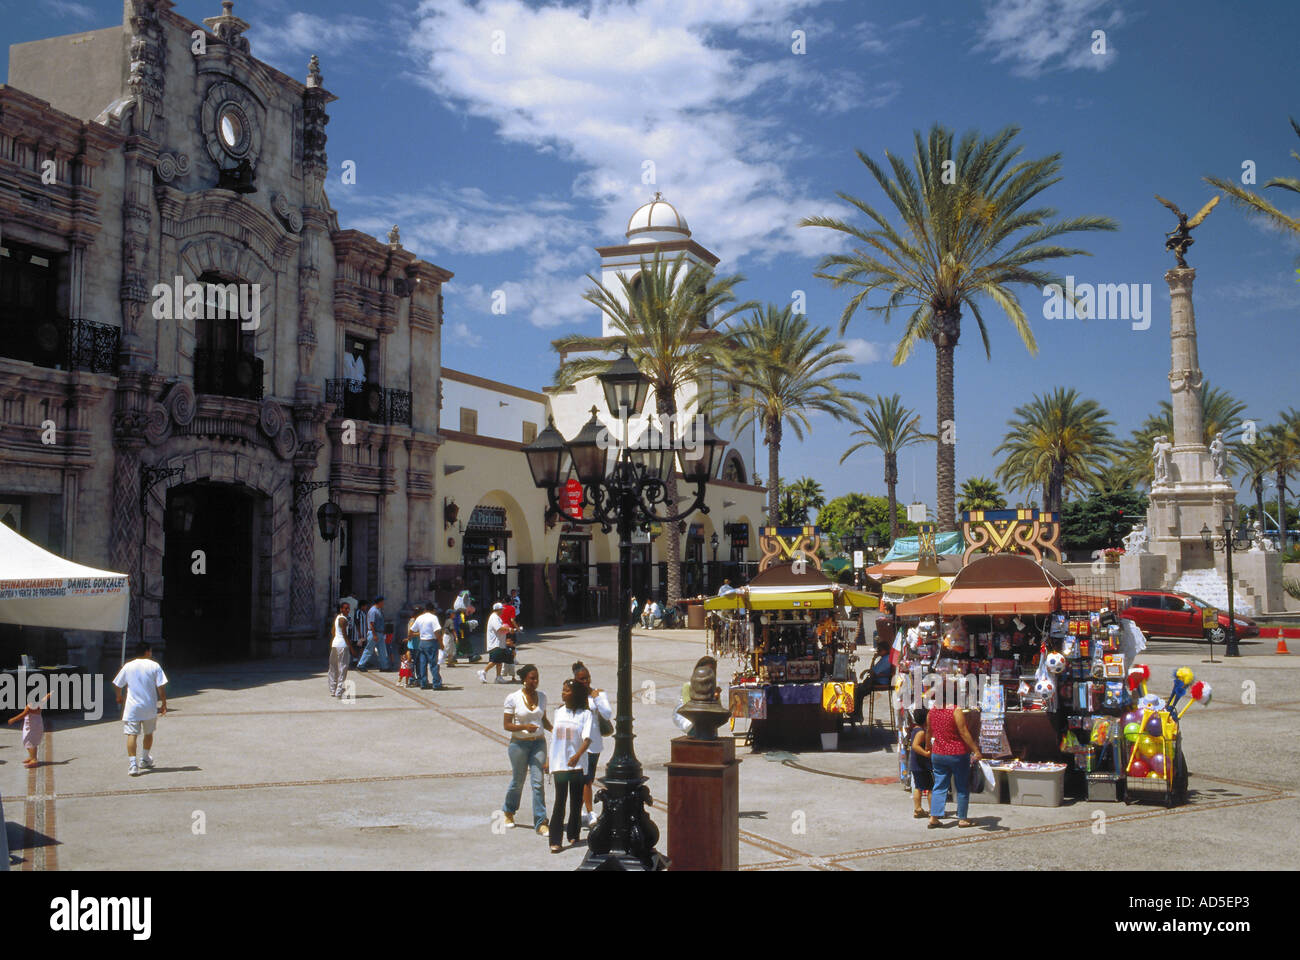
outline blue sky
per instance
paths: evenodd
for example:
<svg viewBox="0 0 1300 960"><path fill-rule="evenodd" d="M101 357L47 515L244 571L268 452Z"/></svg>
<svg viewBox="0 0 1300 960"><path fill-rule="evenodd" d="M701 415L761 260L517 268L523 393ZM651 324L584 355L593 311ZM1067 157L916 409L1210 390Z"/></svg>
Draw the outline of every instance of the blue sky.
<svg viewBox="0 0 1300 960"><path fill-rule="evenodd" d="M381 235L398 222L405 246L457 274L446 293L445 364L533 388L549 382L555 363L548 341L571 330L599 332L599 316L580 296L599 261L592 247L620 241L628 215L656 189L680 208L697 240L723 257L721 271L744 273L743 298L784 303L802 289L813 320L835 325L848 295L811 276L818 257L837 246L832 234L794 226L803 215L849 212L836 190L883 201L853 151L910 153L912 132L938 122L960 131L1019 125L1026 156L1063 152L1063 181L1039 198L1065 215L1104 214L1120 220L1120 232L1083 237L1092 254L1056 266L1088 283L1150 283L1153 297L1151 329L1135 331L1128 320L1044 320L1040 290L1021 290L1041 351L1031 358L1006 320L989 305L993 361L986 360L973 321L966 317L956 363L958 478L991 473L1012 408L1057 385L1073 386L1108 407L1123 436L1168 396L1168 295L1161 275L1174 263L1162 244L1173 217L1151 198L1156 191L1192 211L1211 196L1203 175L1237 176L1251 159L1259 180L1300 174L1288 115L1300 117L1294 39L1300 32L1300 4L1271 0L1237 8L1204 0L1136 4L1103 0L958 0L909 4L783 0L638 0L540 6L515 0L350 3L238 2L255 55L300 79L315 51L331 93L329 196L343 224ZM1198 269L1196 300L1202 366L1209 381L1234 393L1262 425L1300 400L1296 371L1300 301L1295 244L1223 203L1198 234L1188 262ZM889 364L900 327L873 314L855 318L845 336L866 393L898 393L932 425L934 420L934 351L922 344L903 367ZM815 476L832 496L853 490L883 493L881 457L864 450L839 467L848 428L820 418L809 440L784 447L782 474ZM121 2L0 0L3 44L121 23ZM934 500L934 448L902 456L900 498ZM176 10L194 21L220 13L218 0L180 0ZM356 186L338 182L345 159L357 164ZM493 290L506 291L507 315L491 314ZM1092 52L1094 30L1105 30L1106 54ZM804 31L806 53L792 52L795 30ZM642 183L646 160L654 163L655 184Z"/></svg>

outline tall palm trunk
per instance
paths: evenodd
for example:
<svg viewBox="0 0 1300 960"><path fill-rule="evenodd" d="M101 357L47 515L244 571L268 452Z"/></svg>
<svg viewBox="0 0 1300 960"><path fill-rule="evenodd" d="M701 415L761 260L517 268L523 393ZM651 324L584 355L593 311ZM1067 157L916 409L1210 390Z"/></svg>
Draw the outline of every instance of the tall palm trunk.
<svg viewBox="0 0 1300 960"><path fill-rule="evenodd" d="M938 329L933 338L936 350L936 375L938 435L936 471L937 491L936 519L938 532L955 531L955 451L956 447L954 385L954 358L958 335L959 316L954 314L940 314L936 317Z"/></svg>
<svg viewBox="0 0 1300 960"><path fill-rule="evenodd" d="M768 447L768 503L769 525L774 526L778 525L779 491L780 484L779 477L779 459L782 430L780 422L768 423L765 433L765 442Z"/></svg>
<svg viewBox="0 0 1300 960"><path fill-rule="evenodd" d="M1279 536L1279 549L1285 551L1287 547L1286 485L1287 473L1285 469L1279 469L1276 475Z"/></svg>
<svg viewBox="0 0 1300 960"><path fill-rule="evenodd" d="M666 575L666 604L670 607L677 603L681 596L681 540L677 521L664 523ZM672 442L676 442L675 399L673 390L656 388L656 408L664 425L668 428L664 433ZM671 469L665 484L668 501L667 510L669 514L676 512L678 490L676 469Z"/></svg>
<svg viewBox="0 0 1300 960"><path fill-rule="evenodd" d="M898 526L896 488L898 480L897 461L897 455L893 453L885 453L885 482L887 487L891 545L898 538Z"/></svg>

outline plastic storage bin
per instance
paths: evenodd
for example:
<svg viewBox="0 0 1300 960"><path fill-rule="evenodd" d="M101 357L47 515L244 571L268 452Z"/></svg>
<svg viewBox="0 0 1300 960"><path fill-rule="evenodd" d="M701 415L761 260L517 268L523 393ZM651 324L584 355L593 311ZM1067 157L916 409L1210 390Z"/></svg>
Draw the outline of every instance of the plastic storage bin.
<svg viewBox="0 0 1300 960"><path fill-rule="evenodd" d="M1008 780L1010 804L1015 805L1057 807L1062 804L1064 797L1064 768L1056 771L1006 770Z"/></svg>

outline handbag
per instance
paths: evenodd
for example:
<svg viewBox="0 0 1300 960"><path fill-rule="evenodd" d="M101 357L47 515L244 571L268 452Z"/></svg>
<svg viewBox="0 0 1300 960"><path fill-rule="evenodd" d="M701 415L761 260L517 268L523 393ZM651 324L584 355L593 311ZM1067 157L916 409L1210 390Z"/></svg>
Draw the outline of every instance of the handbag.
<svg viewBox="0 0 1300 960"><path fill-rule="evenodd" d="M615 731L613 723L597 710L598 729L603 738L613 735Z"/></svg>

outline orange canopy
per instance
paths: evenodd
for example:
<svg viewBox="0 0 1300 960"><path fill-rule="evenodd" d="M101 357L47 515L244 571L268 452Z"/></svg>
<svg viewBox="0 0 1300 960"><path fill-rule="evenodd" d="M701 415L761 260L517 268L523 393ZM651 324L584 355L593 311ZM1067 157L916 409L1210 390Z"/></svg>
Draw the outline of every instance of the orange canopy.
<svg viewBox="0 0 1300 960"><path fill-rule="evenodd" d="M941 613L945 615L977 614L1050 613L1057 609L1057 588L1046 586L1020 586L1001 588L976 587L951 589L939 597L938 604Z"/></svg>

